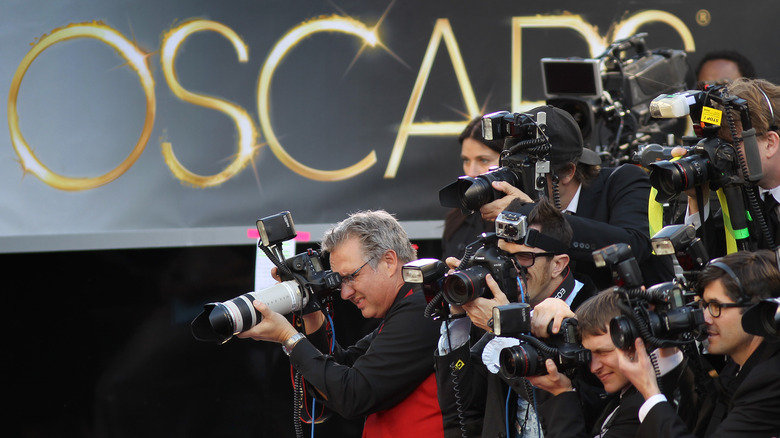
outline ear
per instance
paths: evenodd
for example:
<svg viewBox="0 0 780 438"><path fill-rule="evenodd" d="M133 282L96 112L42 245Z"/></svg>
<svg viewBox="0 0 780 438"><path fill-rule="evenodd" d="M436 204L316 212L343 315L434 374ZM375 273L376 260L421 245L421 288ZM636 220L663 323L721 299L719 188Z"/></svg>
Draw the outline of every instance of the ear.
<svg viewBox="0 0 780 438"><path fill-rule="evenodd" d="M767 158L771 158L775 156L780 156L778 152L780 149L780 134L775 131L770 131L766 134L767 140L766 154Z"/></svg>
<svg viewBox="0 0 780 438"><path fill-rule="evenodd" d="M397 254L394 250L390 249L386 251L380 259L379 263L385 263L389 273L394 274L398 268L400 270L399 262L400 264Z"/></svg>
<svg viewBox="0 0 780 438"><path fill-rule="evenodd" d="M562 255L557 255L553 257L552 270L551 274L553 278L559 276L565 269L569 265L570 258L568 254L560 254Z"/></svg>
<svg viewBox="0 0 780 438"><path fill-rule="evenodd" d="M565 185L570 183L574 178L575 173L576 169L576 164L570 162L566 167L556 172L559 179L559 183Z"/></svg>

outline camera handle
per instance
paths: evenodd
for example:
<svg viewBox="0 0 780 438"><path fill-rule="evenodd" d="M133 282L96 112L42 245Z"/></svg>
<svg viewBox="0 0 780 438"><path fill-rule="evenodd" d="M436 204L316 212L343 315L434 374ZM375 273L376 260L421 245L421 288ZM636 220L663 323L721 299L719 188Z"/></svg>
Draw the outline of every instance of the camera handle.
<svg viewBox="0 0 780 438"><path fill-rule="evenodd" d="M723 191L726 201L726 208L728 212L728 216L731 223L732 231L739 250L749 250L749 233L746 215L744 213L744 202L742 194L741 184L729 183L723 186Z"/></svg>

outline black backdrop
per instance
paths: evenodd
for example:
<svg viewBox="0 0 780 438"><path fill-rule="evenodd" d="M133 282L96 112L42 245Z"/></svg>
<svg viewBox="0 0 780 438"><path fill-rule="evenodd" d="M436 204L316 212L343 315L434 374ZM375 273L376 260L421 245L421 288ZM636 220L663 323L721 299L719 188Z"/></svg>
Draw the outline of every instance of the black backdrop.
<svg viewBox="0 0 780 438"><path fill-rule="evenodd" d="M29 437L294 437L291 376L289 361L277 344L234 339L221 346L193 340L189 323L201 310L204 302L229 299L252 289L256 247L251 245L229 246L10 254L0 254L0 264L3 268L5 294L3 328L10 345L5 356L10 369L3 371L5 395L10 404L10 423L3 435ZM339 343L348 345L375 327L376 321L363 319L351 303L334 300L334 322ZM360 436L362 420L347 420L336 416L315 428L316 437ZM439 250L437 240L416 241L421 257L437 257ZM309 425L303 427L309 437Z"/></svg>

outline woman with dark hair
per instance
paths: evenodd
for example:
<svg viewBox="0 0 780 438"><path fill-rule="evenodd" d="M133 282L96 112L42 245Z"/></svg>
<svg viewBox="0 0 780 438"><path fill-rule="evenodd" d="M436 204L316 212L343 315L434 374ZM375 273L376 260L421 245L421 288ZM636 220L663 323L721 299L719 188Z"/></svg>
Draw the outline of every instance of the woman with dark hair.
<svg viewBox="0 0 780 438"><path fill-rule="evenodd" d="M503 149L503 140L486 141L482 136L481 125L481 115L470 121L458 138L461 148L461 154L464 176L475 177L488 171L491 166L498 166L500 153ZM476 240L480 233L494 231L494 221L483 221L479 213L465 215L458 209L453 209L446 215L442 243L442 259L449 257L461 258L467 245Z"/></svg>

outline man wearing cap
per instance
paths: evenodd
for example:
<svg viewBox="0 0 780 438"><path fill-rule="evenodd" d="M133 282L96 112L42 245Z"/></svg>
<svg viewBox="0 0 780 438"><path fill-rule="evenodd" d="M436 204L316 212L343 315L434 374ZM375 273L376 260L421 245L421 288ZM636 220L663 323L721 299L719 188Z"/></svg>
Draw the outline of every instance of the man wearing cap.
<svg viewBox="0 0 780 438"><path fill-rule="evenodd" d="M553 199L558 198L563 212L573 231L572 245L568 253L573 260L576 273L589 276L600 290L612 285L612 276L608 269L597 269L592 258L592 251L620 242L628 243L641 267L646 284L650 285L670 280L674 275L669 261L652 255L648 217L648 203L650 192L650 183L647 174L638 166L626 164L613 168L600 168L601 161L597 153L584 147L580 130L576 122L568 112L552 106L540 106L526 113L538 120L543 119L538 115L544 111L546 118L545 134L551 147L548 157L552 172L547 176L548 198ZM517 211L526 215L534 206L534 200L527 194L505 181L494 181L492 187L508 195L484 205L480 209L483 219L492 220L516 197L527 203Z"/></svg>
<svg viewBox="0 0 780 438"><path fill-rule="evenodd" d="M452 306L452 314L465 314L469 317L443 322L436 360L436 368L439 402L443 414L446 434L487 437L505 436L507 423L511 429L526 430L532 433L537 430L533 409L532 396L522 378L505 382L498 374L498 355L502 344L509 338L497 338L490 332L470 345L469 335L471 323L487 331L492 329L489 324L493 307L509 303L507 297L492 277L488 275L487 283L493 294L493 299L478 298L460 307ZM524 279L519 301L530 303L536 313L559 314L558 303L575 308L596 292L594 288L575 279L566 252L571 240L571 228L560 212L548 200L542 200L528 214L528 233L516 242L503 237L499 240L498 247L510 254ZM524 204L516 199L506 210L510 212ZM554 322L553 332L557 332L561 323L560 318ZM448 259L448 264L457 266L458 260ZM544 301L551 297L560 299ZM507 410L510 420L506 422Z"/></svg>

